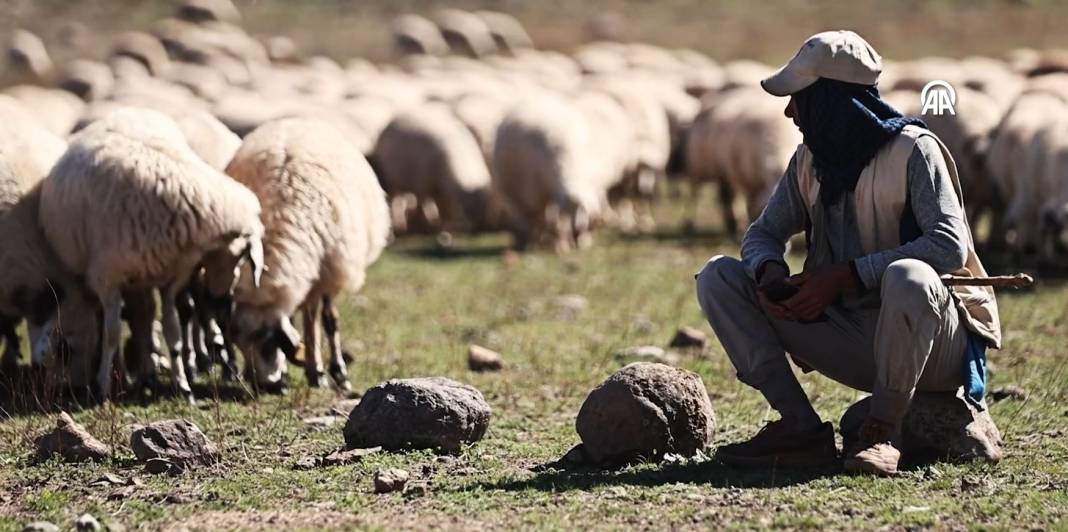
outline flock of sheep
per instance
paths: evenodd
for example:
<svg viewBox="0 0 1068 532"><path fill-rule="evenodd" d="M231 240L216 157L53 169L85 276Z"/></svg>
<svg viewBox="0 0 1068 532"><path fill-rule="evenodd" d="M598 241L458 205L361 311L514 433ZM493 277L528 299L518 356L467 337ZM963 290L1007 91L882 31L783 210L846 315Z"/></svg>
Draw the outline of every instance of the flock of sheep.
<svg viewBox="0 0 1068 532"><path fill-rule="evenodd" d="M112 394L114 374L154 389L167 352L175 389L192 399L191 379L219 364L227 378L241 378L236 353L244 354L244 376L264 391L285 390L287 365L302 345L309 384L349 389L335 303L339 292L360 289L370 266L395 234L508 231L517 248L546 247L562 253L589 245L595 228L608 225L632 232L653 227L652 204L665 181L682 180L719 187L726 227L732 234L759 213L801 138L782 112L785 101L766 95L757 84L772 68L747 59L720 64L697 52L607 41L592 42L569 54L535 49L520 23L504 13L443 10L430 19L406 14L393 22L396 64L380 66L355 58L343 66L326 57L303 57L287 37L253 38L239 27L239 13L228 0L184 0L173 17L156 22L151 31L116 35L106 58L54 65L39 37L16 30L7 55L30 81L0 92L0 328L4 373L11 373L20 357L17 325L26 320L33 365L61 384L103 400ZM905 113L919 113L919 89L932 79L948 80L958 90L956 114L926 118L956 157L971 216L992 213L991 244L1052 260L1065 258L1068 237L1068 55L1019 49L1005 58L930 59L888 64L881 85L885 97ZM328 367L321 359L322 332L330 351ZM291 322L299 310L302 332ZM130 336L121 342L124 319Z"/></svg>

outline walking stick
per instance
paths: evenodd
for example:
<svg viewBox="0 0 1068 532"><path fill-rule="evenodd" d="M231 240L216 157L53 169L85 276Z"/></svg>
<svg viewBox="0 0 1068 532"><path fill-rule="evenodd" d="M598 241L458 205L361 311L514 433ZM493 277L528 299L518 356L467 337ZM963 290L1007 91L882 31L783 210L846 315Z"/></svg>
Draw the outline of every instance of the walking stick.
<svg viewBox="0 0 1068 532"><path fill-rule="evenodd" d="M1008 288L1017 289L1032 286L1035 282L1032 276L1023 273L1019 273L1014 275L1000 276L978 277L959 276L947 275L940 277L946 286L988 286L996 288Z"/></svg>

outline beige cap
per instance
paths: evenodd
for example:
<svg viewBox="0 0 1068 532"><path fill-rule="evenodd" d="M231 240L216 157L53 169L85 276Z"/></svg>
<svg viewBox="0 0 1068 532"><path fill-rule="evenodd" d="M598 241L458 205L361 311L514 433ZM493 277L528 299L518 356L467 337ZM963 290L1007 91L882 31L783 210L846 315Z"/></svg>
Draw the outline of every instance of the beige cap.
<svg viewBox="0 0 1068 532"><path fill-rule="evenodd" d="M881 57L868 42L854 32L845 30L821 32L807 39L795 56L785 65L773 74L761 82L761 86L770 94L778 96L787 96L802 90L822 77L856 84L875 85L882 68Z"/></svg>

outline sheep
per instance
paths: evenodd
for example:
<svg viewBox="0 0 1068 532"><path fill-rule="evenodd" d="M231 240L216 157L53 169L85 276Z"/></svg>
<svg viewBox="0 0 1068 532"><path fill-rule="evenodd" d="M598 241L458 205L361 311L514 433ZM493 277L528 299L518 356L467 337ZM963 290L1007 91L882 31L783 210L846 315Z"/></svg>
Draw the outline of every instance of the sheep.
<svg viewBox="0 0 1068 532"><path fill-rule="evenodd" d="M442 35L453 53L476 59L484 57L496 51L496 46L490 30L485 21L474 14L457 9L443 9L437 13L435 18Z"/></svg>
<svg viewBox="0 0 1068 532"><path fill-rule="evenodd" d="M746 219L743 224L755 219L762 211L772 191L781 178L793 153L801 142L801 135L782 115L782 103L756 88L738 88L724 95L715 107L706 109L697 116L689 136L687 158L694 191L694 206L697 198L696 189L701 183L718 182L720 186L720 200L727 234L737 236L739 224L733 206L735 194L741 194L746 204Z"/></svg>
<svg viewBox="0 0 1068 532"><path fill-rule="evenodd" d="M86 101L100 100L109 95L114 83L114 75L109 67L105 64L87 60L75 60L64 66L59 80L59 87L72 93Z"/></svg>
<svg viewBox="0 0 1068 532"><path fill-rule="evenodd" d="M183 0L176 13L178 18L196 23L211 22L225 22L236 23L240 21L241 17L237 9L230 0Z"/></svg>
<svg viewBox="0 0 1068 532"><path fill-rule="evenodd" d="M985 162L986 171L995 186L993 217L988 245L995 250L1003 249L1007 243L1008 232L1014 228L1029 232L1034 228L1020 227L1017 223L1027 210L1037 208L1039 199L1031 196L1025 184L1033 178L1028 173L1034 170L1036 162L1028 162L1028 152L1038 133L1045 125L1063 113L1066 101L1052 92L1040 91L1023 93L1001 119L991 139ZM1018 244L1027 245L1026 238L1016 238ZM1020 252L1020 246L1014 244L1014 248Z"/></svg>
<svg viewBox="0 0 1068 532"><path fill-rule="evenodd" d="M145 33L137 32L127 32L117 37L111 49L111 55L115 56L132 58L142 64L152 76L162 75L170 66L170 61L166 49L156 37Z"/></svg>
<svg viewBox="0 0 1068 532"><path fill-rule="evenodd" d="M175 298L188 284L195 270L202 264L211 296L224 299L235 282L236 267L247 260L255 283L262 272L262 227L259 204L254 194L205 163L190 148L177 124L164 114L147 109L125 108L93 123L71 138L69 147L42 184L39 222L65 267L84 278L102 313L103 324L96 378L89 386L95 400L107 400L110 393L113 361L120 342L122 301L140 302L141 311L133 314L144 321L130 324L132 336L150 342L154 301L147 293L159 287L165 309L175 309ZM185 375L184 350L190 348L176 313L167 311L162 318L177 390L192 401L192 392ZM154 382L156 367L138 367L139 381L148 386ZM150 350L141 346L142 354Z"/></svg>
<svg viewBox="0 0 1068 532"><path fill-rule="evenodd" d="M605 177L596 178L593 171L599 170L591 160L594 129L577 106L558 95L546 93L521 100L508 111L497 130L493 161L494 184L505 202L507 223L517 249L523 249L532 244L549 244L559 253L588 245L590 225L601 217L605 199Z"/></svg>
<svg viewBox="0 0 1068 532"><path fill-rule="evenodd" d="M517 19L511 15L501 12L483 10L474 12L487 26L498 49L512 55L518 50L533 47L532 39Z"/></svg>
<svg viewBox="0 0 1068 532"><path fill-rule="evenodd" d="M64 137L69 133L83 111L85 106L84 102L67 91L40 87L31 85L19 85L4 89L3 93L20 101L31 113L37 117L39 122L57 136Z"/></svg>
<svg viewBox="0 0 1068 532"><path fill-rule="evenodd" d="M12 33L7 53L8 60L13 70L18 70L27 78L39 81L48 78L53 70L53 63L42 40L36 35L24 29L15 29Z"/></svg>
<svg viewBox="0 0 1068 532"><path fill-rule="evenodd" d="M289 118L267 123L247 136L226 172L255 193L263 206L265 273L258 289L243 275L234 293L233 334L259 387L283 392L287 382L284 355L293 357L300 340L289 319L298 309L302 310L306 374L312 387L324 384L318 327L321 319L331 351L329 374L336 389L351 389L342 353L335 300L342 290L357 290L364 285L367 268L379 257L390 237L389 213L385 195L366 159L339 139L340 133L326 122L299 118Z"/></svg>
<svg viewBox="0 0 1068 532"><path fill-rule="evenodd" d="M431 21L421 16L412 14L404 14L393 20L392 27L393 43L395 52L398 57L402 57L413 54L442 55L447 52L448 46L438 29Z"/></svg>
<svg viewBox="0 0 1068 532"><path fill-rule="evenodd" d="M58 305L73 301L77 292L75 279L52 262L53 254L36 224L37 186L66 149L66 143L40 125L16 102L7 96L0 96L0 338L6 345L0 363L0 372L10 374L19 359L20 344L15 328L22 318L29 318L31 332L31 345L40 349L41 332L47 334L45 323L51 318ZM42 365L41 351L34 355L35 365Z"/></svg>
<svg viewBox="0 0 1068 532"><path fill-rule="evenodd" d="M394 225L397 232L405 232L408 226L401 197L410 194L433 229L448 232L463 230L481 231L492 226L491 219L495 210L492 198L490 173L476 139L444 104L427 104L397 115L381 133L373 153L372 162L385 190L390 194L393 203Z"/></svg>

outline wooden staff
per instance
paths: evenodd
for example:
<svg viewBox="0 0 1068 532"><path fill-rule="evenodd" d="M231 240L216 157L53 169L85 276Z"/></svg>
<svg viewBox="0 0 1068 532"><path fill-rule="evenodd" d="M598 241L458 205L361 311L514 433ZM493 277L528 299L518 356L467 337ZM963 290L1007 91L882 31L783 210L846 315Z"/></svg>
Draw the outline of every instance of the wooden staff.
<svg viewBox="0 0 1068 532"><path fill-rule="evenodd" d="M990 286L996 288L1010 288L1017 289L1032 286L1035 281L1031 276L1023 273L1019 273L1014 275L1002 276L979 277L957 276L947 275L940 277L946 286Z"/></svg>

